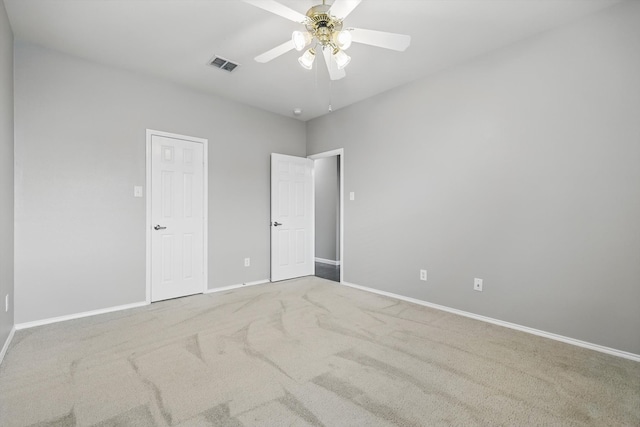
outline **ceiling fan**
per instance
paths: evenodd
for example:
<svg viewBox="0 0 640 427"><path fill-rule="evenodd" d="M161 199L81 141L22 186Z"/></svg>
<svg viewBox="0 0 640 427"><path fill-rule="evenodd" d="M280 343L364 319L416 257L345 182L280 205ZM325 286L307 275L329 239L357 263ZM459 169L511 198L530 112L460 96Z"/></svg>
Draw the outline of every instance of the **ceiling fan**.
<svg viewBox="0 0 640 427"><path fill-rule="evenodd" d="M311 7L304 15L274 0L242 0L245 2L305 26L306 31L294 31L290 40L256 57L257 62L266 63L294 49L301 51L311 45L298 60L301 66L306 69L311 69L316 55L320 48L328 69L331 80L338 80L345 77L346 73L344 69L351 59L345 52L353 42L399 51L407 50L411 40L409 35L398 34L379 31L355 28L343 28L343 20L360 4L361 0L336 0L330 5L326 5L324 0L318 5Z"/></svg>

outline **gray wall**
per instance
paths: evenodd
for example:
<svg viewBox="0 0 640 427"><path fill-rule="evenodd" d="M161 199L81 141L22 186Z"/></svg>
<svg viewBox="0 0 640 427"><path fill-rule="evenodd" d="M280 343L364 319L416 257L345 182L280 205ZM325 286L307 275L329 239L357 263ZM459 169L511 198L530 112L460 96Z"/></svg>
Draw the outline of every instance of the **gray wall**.
<svg viewBox="0 0 640 427"><path fill-rule="evenodd" d="M145 301L145 198L133 198L133 186L145 183L145 133L147 128L209 139L209 289L269 278L269 153L274 152L302 156L306 155L304 123L196 92L162 81L92 63L19 41L15 48L16 182L15 278L16 284L16 323L32 321ZM243 257L251 257L251 268L243 267ZM224 74L211 70L212 78L225 78Z"/></svg>
<svg viewBox="0 0 640 427"><path fill-rule="evenodd" d="M640 49L640 2L626 2L573 24L488 54L462 65L309 122L307 132L308 155L345 147L345 192L356 191L356 201L345 201L345 281L388 291L634 353L640 354ZM484 292L472 291L473 277L484 278ZM429 282L418 280L420 268L428 268ZM407 54L429 54L408 50Z"/></svg>
<svg viewBox="0 0 640 427"><path fill-rule="evenodd" d="M1 350L14 324L14 214L14 122L13 69L13 34L4 7L4 3L0 0L0 348ZM5 312L5 295L9 295L9 311Z"/></svg>
<svg viewBox="0 0 640 427"><path fill-rule="evenodd" d="M338 231L339 219L339 191L338 168L338 156L334 156L316 160L314 165L315 193L315 256L322 259L337 261L339 260L339 235Z"/></svg>

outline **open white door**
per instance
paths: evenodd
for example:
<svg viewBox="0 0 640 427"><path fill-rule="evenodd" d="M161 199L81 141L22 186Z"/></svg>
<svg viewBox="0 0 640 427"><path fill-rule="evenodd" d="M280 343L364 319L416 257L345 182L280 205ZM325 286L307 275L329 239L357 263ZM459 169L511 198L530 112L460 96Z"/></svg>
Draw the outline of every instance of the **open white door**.
<svg viewBox="0 0 640 427"><path fill-rule="evenodd" d="M188 140L153 134L150 143L151 155L150 192L151 246L150 251L151 279L150 300L157 301L200 293L204 291L204 264L205 260L204 233L205 228L204 217L204 144Z"/></svg>
<svg viewBox="0 0 640 427"><path fill-rule="evenodd" d="M279 154L271 154L271 281L277 281L315 274L314 218L313 173L313 161L309 159Z"/></svg>

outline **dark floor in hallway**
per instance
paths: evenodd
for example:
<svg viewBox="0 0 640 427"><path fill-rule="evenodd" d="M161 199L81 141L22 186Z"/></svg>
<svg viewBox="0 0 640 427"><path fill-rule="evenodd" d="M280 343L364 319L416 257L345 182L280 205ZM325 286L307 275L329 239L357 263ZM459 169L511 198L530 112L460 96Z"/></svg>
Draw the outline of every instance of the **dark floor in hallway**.
<svg viewBox="0 0 640 427"><path fill-rule="evenodd" d="M336 282L340 282L340 266L335 266L328 264L316 262L315 265L315 276Z"/></svg>

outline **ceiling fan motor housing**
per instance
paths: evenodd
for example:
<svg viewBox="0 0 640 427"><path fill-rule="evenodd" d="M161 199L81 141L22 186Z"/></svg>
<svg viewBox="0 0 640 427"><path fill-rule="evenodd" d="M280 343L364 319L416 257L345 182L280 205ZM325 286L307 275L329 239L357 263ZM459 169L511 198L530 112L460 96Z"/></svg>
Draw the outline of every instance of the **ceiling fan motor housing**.
<svg viewBox="0 0 640 427"><path fill-rule="evenodd" d="M342 30L343 24L341 20L332 16L329 12L330 6L322 4L315 6L308 10L306 14L307 18L307 23L305 24L308 32L314 36L323 46L333 46L333 34Z"/></svg>

